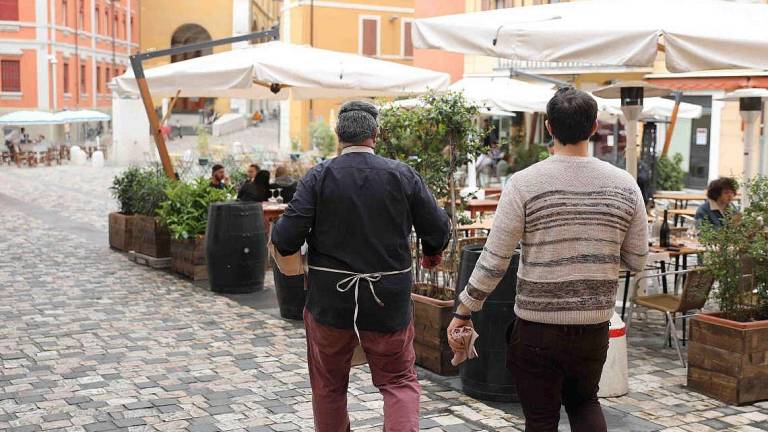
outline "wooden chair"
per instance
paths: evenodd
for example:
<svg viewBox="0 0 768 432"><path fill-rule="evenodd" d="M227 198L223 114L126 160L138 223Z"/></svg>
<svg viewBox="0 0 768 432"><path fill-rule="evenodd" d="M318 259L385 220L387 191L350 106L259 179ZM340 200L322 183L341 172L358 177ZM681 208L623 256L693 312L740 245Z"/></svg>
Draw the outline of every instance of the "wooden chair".
<svg viewBox="0 0 768 432"><path fill-rule="evenodd" d="M680 342L677 335L677 329L674 323L676 314L682 314L679 319L687 319L696 314L686 315L691 310L701 310L704 306L714 283L714 278L712 274L701 268L669 272L641 277L636 279L631 300L629 312L626 323L626 330L628 335L631 325L633 313L637 305L664 313L667 321L664 340L671 336L678 354L682 366L687 367L680 347ZM680 295L668 294L657 294L641 296L637 296L641 280L648 278L663 277L670 275L682 275L686 275Z"/></svg>

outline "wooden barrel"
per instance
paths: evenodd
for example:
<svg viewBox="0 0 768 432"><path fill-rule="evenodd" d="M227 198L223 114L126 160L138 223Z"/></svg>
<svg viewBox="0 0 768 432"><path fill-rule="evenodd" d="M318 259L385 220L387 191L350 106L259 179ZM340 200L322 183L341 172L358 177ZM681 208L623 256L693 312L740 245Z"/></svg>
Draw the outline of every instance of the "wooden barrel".
<svg viewBox="0 0 768 432"><path fill-rule="evenodd" d="M206 251L209 282L212 291L224 293L246 293L263 290L267 255L266 242L266 234L263 211L260 202L222 202L210 204L206 236Z"/></svg>
<svg viewBox="0 0 768 432"><path fill-rule="evenodd" d="M518 400L517 392L514 378L506 366L506 359L508 343L507 338L508 331L514 323L516 317L514 312L517 272L519 261L519 254L515 253L505 275L495 290L487 299L482 310L472 314L473 323L480 337L476 341L475 347L478 353L478 358L464 362L460 367L460 374L464 393L477 399L500 402L512 402ZM483 249L483 246L467 246L462 250L456 290L457 298L466 285Z"/></svg>

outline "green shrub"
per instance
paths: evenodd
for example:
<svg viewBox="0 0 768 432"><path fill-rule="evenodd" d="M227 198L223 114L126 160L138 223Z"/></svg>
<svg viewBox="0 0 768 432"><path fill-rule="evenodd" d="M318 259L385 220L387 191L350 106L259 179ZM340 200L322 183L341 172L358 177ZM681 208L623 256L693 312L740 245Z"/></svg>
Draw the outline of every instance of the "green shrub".
<svg viewBox="0 0 768 432"><path fill-rule="evenodd" d="M659 190L678 191L683 189L684 185L684 180L687 174L682 168L683 156L677 152L670 160L666 155L659 158L656 168L658 177L657 178L657 189Z"/></svg>
<svg viewBox="0 0 768 432"><path fill-rule="evenodd" d="M223 189L218 189L210 187L209 179L201 177L190 183L182 182L173 182L166 190L168 198L157 210L157 214L170 231L172 237L176 239L188 239L205 234L208 216L208 209L210 204L215 202L228 201L234 199L234 190L230 187Z"/></svg>
<svg viewBox="0 0 768 432"><path fill-rule="evenodd" d="M336 136L330 126L321 119L313 122L309 125L310 139L312 146L317 149L322 157L325 159L336 152Z"/></svg>
<svg viewBox="0 0 768 432"><path fill-rule="evenodd" d="M119 203L120 212L124 214L134 214L136 210L137 199L136 194L136 184L141 175L141 169L135 166L131 166L113 179L112 185L110 188L112 195Z"/></svg>
<svg viewBox="0 0 768 432"><path fill-rule="evenodd" d="M155 166L143 169L139 173L138 178L134 186L134 195L136 199L134 208L135 213L148 216L155 216L158 208L163 202L167 200L167 189L170 185L172 181L166 176L160 167Z"/></svg>

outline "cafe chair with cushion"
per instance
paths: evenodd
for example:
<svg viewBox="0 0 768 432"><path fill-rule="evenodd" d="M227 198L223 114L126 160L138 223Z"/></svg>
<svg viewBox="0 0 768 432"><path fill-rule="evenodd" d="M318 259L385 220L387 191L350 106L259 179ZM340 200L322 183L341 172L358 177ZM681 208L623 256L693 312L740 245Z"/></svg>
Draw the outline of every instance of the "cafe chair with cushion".
<svg viewBox="0 0 768 432"><path fill-rule="evenodd" d="M671 336L678 354L682 366L687 367L682 354L675 324L676 314L683 314L676 318L687 319L697 314L686 314L690 311L701 310L707 301L715 279L712 274L701 268L685 270L669 272L641 277L636 279L631 299L629 312L626 323L626 332L629 334L633 313L637 305L666 314L666 324L664 340ZM669 275L685 275L681 295L667 294L656 294L640 296L637 295L642 279L661 276L665 277Z"/></svg>

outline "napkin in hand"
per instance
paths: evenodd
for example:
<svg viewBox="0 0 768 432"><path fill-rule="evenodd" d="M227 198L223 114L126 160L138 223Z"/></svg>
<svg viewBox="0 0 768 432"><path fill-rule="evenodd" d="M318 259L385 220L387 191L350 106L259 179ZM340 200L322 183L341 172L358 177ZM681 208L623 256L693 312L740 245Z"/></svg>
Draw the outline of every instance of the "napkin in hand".
<svg viewBox="0 0 768 432"><path fill-rule="evenodd" d="M453 366L457 366L467 360L477 358L478 356L477 352L474 346L479 335L472 327L464 326L453 329L451 333L448 336L454 341L458 342L463 348L455 352L451 362Z"/></svg>

